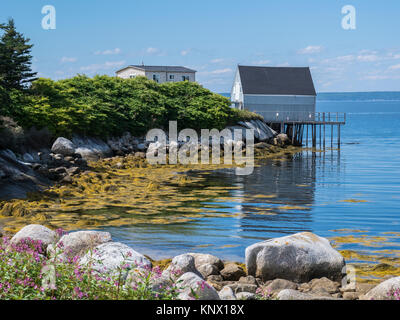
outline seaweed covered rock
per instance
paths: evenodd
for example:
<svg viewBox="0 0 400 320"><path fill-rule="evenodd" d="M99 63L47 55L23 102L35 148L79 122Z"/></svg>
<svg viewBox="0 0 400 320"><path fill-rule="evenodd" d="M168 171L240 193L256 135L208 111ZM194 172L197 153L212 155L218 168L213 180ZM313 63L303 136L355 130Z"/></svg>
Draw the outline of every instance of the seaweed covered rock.
<svg viewBox="0 0 400 320"><path fill-rule="evenodd" d="M328 240L318 236L309 232L304 232L288 236L272 239L254 244L246 248L245 257L248 274L261 278L265 281L279 278L289 280L296 282L307 282L315 278L327 277L329 279L336 281L341 280L342 276L342 271L345 264L344 259L339 252L332 248Z"/></svg>

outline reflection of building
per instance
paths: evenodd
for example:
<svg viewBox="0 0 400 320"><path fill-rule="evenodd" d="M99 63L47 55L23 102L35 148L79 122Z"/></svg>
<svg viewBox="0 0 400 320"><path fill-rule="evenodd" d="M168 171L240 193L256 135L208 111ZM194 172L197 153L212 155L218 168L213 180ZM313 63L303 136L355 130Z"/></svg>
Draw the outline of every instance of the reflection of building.
<svg viewBox="0 0 400 320"><path fill-rule="evenodd" d="M130 78L134 78L138 76L146 76L149 80L153 80L159 83L169 82L190 81L195 82L195 75L196 71L185 67L179 66L155 66L135 65L131 65L117 71L116 72L117 77L126 79Z"/></svg>
<svg viewBox="0 0 400 320"><path fill-rule="evenodd" d="M233 85L231 95L231 100L235 108L249 110L257 113L263 116L266 121L283 121L296 115L296 120L299 121L309 120L309 115L315 113L316 109L316 94L309 67L299 68L285 67L238 66Z"/></svg>
<svg viewBox="0 0 400 320"><path fill-rule="evenodd" d="M311 213L311 206L314 202L316 171L313 155L297 154L292 160L288 159L286 161L270 160L263 165L254 168L254 172L247 176L238 176L233 173L222 172L212 177L221 184L240 186L240 190L233 190L232 195L238 203L233 206L231 210L240 213L238 236L248 238L265 238L305 231L311 231L312 218Z"/></svg>

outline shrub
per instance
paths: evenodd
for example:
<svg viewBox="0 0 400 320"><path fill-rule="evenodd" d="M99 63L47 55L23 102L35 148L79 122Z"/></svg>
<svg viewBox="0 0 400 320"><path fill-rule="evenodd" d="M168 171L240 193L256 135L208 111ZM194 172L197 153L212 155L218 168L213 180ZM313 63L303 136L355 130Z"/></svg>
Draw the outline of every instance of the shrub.
<svg viewBox="0 0 400 320"><path fill-rule="evenodd" d="M131 299L135 300L140 299L175 299L177 295L177 287L173 286L160 288L160 292L152 290L153 279L160 277L161 272L159 268L141 268L142 272L133 286L124 285L121 275L127 271L128 265L123 262L116 272L111 274L100 274L94 271L90 265L84 266L79 265L79 255L66 261L58 258L62 251L61 244L57 250L57 255L51 259L46 259L40 241L27 240L17 245L11 244L8 238L3 238L0 242L0 299L25 299L34 300L38 299L59 300L75 300L122 299L126 300Z"/></svg>

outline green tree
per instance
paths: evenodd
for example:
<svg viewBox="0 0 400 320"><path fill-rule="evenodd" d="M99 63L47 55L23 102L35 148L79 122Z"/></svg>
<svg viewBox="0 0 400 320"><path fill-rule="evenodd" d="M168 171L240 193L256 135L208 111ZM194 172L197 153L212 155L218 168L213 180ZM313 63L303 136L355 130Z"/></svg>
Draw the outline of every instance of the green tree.
<svg viewBox="0 0 400 320"><path fill-rule="evenodd" d="M9 19L7 24L1 24L0 29L3 33L0 39L0 85L7 90L15 89L20 90L27 86L28 83L35 79L36 73L31 71L31 64L32 56L30 55L31 49L33 45L29 44L30 39L25 37L20 33L16 31L15 24L13 19Z"/></svg>

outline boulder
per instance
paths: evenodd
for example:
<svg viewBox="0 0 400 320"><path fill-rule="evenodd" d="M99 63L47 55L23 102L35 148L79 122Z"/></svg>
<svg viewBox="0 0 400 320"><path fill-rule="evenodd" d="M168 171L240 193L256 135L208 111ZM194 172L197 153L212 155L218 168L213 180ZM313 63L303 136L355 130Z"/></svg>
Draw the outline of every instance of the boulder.
<svg viewBox="0 0 400 320"><path fill-rule="evenodd" d="M360 300L387 300L391 299L390 297L390 293L396 290L400 290L400 277L395 277L390 279L389 279L381 283L377 286L369 291L363 296L360 297Z"/></svg>
<svg viewBox="0 0 400 320"><path fill-rule="evenodd" d="M84 160L89 161L96 161L103 158L109 157L113 155L113 153L109 145L100 139L98 138L84 137L74 136L72 140L76 148L75 152L81 156Z"/></svg>
<svg viewBox="0 0 400 320"><path fill-rule="evenodd" d="M231 288L228 286L224 286L226 287L223 287L219 293L218 293L221 300L236 300L236 298L235 294Z"/></svg>
<svg viewBox="0 0 400 320"><path fill-rule="evenodd" d="M80 261L80 265L88 265L90 262L94 271L101 273L116 273L125 264L126 275L129 269L137 267L151 268L151 262L141 254L124 244L116 242L107 242L96 247L92 252L88 252Z"/></svg>
<svg viewBox="0 0 400 320"><path fill-rule="evenodd" d="M246 248L245 257L248 274L262 278L264 281L279 278L297 282L306 282L316 278L326 277L336 281L340 281L342 277L342 271L345 264L344 259L339 252L332 248L328 240L318 236L309 232L305 232L273 239L254 244Z"/></svg>
<svg viewBox="0 0 400 320"><path fill-rule="evenodd" d="M236 264L234 263L229 263L225 265L225 266L220 272L220 273L224 279L224 280L231 281L238 281L241 277L246 276L246 274L244 270Z"/></svg>
<svg viewBox="0 0 400 320"><path fill-rule="evenodd" d="M69 140L63 137L60 137L56 139L56 140L53 144L51 150L52 152L56 154L60 154L64 156L70 156L74 154L75 152L75 146L72 141Z"/></svg>
<svg viewBox="0 0 400 320"><path fill-rule="evenodd" d="M209 254L197 253L187 253L192 256L193 256L195 260L195 264L196 268L199 268L201 265L208 264L214 265L219 270L223 269L224 267L222 260L215 256Z"/></svg>
<svg viewBox="0 0 400 320"><path fill-rule="evenodd" d="M59 237L57 233L48 228L41 225L32 224L24 227L15 234L11 239L10 243L16 245L22 242L27 240L40 241L42 245L42 250L45 251L50 244L56 243Z"/></svg>
<svg viewBox="0 0 400 320"><path fill-rule="evenodd" d="M77 231L65 235L61 237L56 246L61 252L60 259L67 258L73 259L76 256L81 256L87 253L88 250L93 248L101 244L113 241L111 240L111 234L107 232L93 231ZM53 247L49 247L49 251L53 251Z"/></svg>
<svg viewBox="0 0 400 320"><path fill-rule="evenodd" d="M175 279L188 272L194 273L200 277L202 277L200 273L198 271L195 266L195 261L193 257L193 256L187 254L183 254L173 258L170 265L169 264L168 268L163 271L162 275L163 277L168 278Z"/></svg>
<svg viewBox="0 0 400 320"><path fill-rule="evenodd" d="M290 142L290 140L287 134L283 133L281 133L276 136L276 137L278 144L283 145L289 144Z"/></svg>
<svg viewBox="0 0 400 320"><path fill-rule="evenodd" d="M279 300L340 300L337 298L330 297L324 296L318 296L306 293L304 293L291 289L285 289L281 291L280 291L276 298Z"/></svg>
<svg viewBox="0 0 400 320"><path fill-rule="evenodd" d="M179 288L179 292L178 299L183 300L192 300L196 299L201 300L220 300L218 293L215 289L197 275L191 272L187 272L180 277L177 281Z"/></svg>

